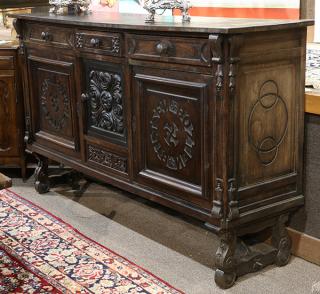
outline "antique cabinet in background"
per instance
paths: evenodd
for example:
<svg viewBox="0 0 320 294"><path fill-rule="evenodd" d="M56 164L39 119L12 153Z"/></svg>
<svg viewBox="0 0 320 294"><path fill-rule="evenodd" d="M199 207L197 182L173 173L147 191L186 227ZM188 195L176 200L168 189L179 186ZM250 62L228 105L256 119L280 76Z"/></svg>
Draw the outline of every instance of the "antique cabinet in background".
<svg viewBox="0 0 320 294"><path fill-rule="evenodd" d="M23 102L20 83L19 69L17 71L17 57L18 45L4 45L0 47L0 168L15 167L21 167L22 177L25 178L26 168L23 139L24 132L23 121Z"/></svg>

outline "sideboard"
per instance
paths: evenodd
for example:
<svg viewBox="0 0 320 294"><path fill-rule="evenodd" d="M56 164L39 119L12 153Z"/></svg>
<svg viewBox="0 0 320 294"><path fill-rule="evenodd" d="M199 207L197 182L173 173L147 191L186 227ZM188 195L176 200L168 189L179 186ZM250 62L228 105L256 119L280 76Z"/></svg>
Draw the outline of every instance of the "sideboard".
<svg viewBox="0 0 320 294"><path fill-rule="evenodd" d="M220 236L221 242L216 254L215 282L222 288L232 287L237 276L256 271L272 263L284 265L289 261L291 244L285 228L289 213L303 204L302 180L304 112L304 84L306 27L313 21L277 21L210 18L193 18L190 24L182 24L178 19L163 17L154 24L144 24L144 16L98 13L76 16L53 16L46 13L35 13L17 16L14 24L20 40L20 60L24 78L26 141L28 150L37 156L39 163L36 173L35 187L40 194L49 191L48 158L63 163L85 174L179 211L199 219ZM272 228L272 245L252 242L248 235L256 234L268 228Z"/></svg>

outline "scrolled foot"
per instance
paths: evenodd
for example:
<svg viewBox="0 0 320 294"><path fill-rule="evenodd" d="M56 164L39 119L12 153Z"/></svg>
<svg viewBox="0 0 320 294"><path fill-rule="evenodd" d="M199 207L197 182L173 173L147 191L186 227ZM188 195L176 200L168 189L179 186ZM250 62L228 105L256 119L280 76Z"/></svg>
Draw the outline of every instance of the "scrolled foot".
<svg viewBox="0 0 320 294"><path fill-rule="evenodd" d="M283 215L281 216L280 216L277 223L273 228L272 239L272 243L274 247L278 249L277 256L276 254L275 264L279 266L283 266L287 264L289 262L291 255L292 242L290 237L285 226L286 221L288 220L288 216L287 215Z"/></svg>
<svg viewBox="0 0 320 294"><path fill-rule="evenodd" d="M48 192L49 192L50 188L49 184L47 183L42 183L38 181L36 181L35 184L35 190L40 194L44 194Z"/></svg>
<svg viewBox="0 0 320 294"><path fill-rule="evenodd" d="M291 254L292 241L291 240L289 236L282 238L279 243L277 256L276 257L275 264L279 266L283 266L287 265L290 260Z"/></svg>
<svg viewBox="0 0 320 294"><path fill-rule="evenodd" d="M223 289L229 288L235 283L236 277L236 264L235 255L237 239L235 232L223 232L220 236L220 244L217 250L215 258L216 269L215 274L215 281L218 286Z"/></svg>
<svg viewBox="0 0 320 294"><path fill-rule="evenodd" d="M38 160L38 167L36 168L35 175L35 188L38 193L41 194L47 193L49 191L50 187L49 179L48 174L48 159L44 157L35 155Z"/></svg>
<svg viewBox="0 0 320 294"><path fill-rule="evenodd" d="M227 289L233 286L235 282L236 278L236 273L232 272L230 273L226 273L219 269L218 268L215 272L215 283L222 289Z"/></svg>

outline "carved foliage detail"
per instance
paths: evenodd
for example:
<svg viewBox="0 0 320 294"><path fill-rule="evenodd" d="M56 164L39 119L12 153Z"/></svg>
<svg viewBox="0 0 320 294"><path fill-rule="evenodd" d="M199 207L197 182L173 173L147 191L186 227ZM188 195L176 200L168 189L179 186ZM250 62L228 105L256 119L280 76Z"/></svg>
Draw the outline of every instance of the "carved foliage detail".
<svg viewBox="0 0 320 294"><path fill-rule="evenodd" d="M112 52L115 53L119 53L120 51L120 39L119 37L116 37L112 38Z"/></svg>
<svg viewBox="0 0 320 294"><path fill-rule="evenodd" d="M53 129L57 131L61 131L65 127L67 123L70 118L70 98L67 92L65 85L61 83L58 79L52 80L47 78L43 80L40 90L40 95L41 107L45 118Z"/></svg>
<svg viewBox="0 0 320 294"><path fill-rule="evenodd" d="M75 36L75 47L78 48L83 48L84 44L84 34L80 33L76 33Z"/></svg>
<svg viewBox="0 0 320 294"><path fill-rule="evenodd" d="M223 217L223 180L219 178L216 179L215 194L215 199L213 202L212 215L217 218L220 219Z"/></svg>
<svg viewBox="0 0 320 294"><path fill-rule="evenodd" d="M251 145L255 150L261 163L264 165L268 165L273 163L277 157L278 151L286 135L288 124L288 110L284 99L280 95L278 86L276 82L272 80L268 80L261 85L258 98L251 110L249 117L249 123L248 127L249 141Z"/></svg>
<svg viewBox="0 0 320 294"><path fill-rule="evenodd" d="M181 170L185 168L187 164L193 157L193 149L195 145L194 138L194 126L188 113L175 101L161 100L158 105L153 111L153 114L150 123L150 128L151 130L150 137L154 152L155 152L159 160L168 168L172 170Z"/></svg>
<svg viewBox="0 0 320 294"><path fill-rule="evenodd" d="M122 94L121 77L119 74L102 71L92 70L90 73L90 83L88 97L90 105L90 116L91 124L96 127L112 132L120 134L124 133L123 101Z"/></svg>
<svg viewBox="0 0 320 294"><path fill-rule="evenodd" d="M217 67L215 75L216 79L216 97L218 98L222 98L222 93L224 81L224 63L225 61L223 55L223 37L220 35L210 35L209 39L210 39L212 45L211 48L212 53L213 57L212 56L212 61L217 64Z"/></svg>
<svg viewBox="0 0 320 294"><path fill-rule="evenodd" d="M88 148L88 160L107 167L123 172L127 172L127 161L126 159L114 154L98 148L91 145L89 145Z"/></svg>

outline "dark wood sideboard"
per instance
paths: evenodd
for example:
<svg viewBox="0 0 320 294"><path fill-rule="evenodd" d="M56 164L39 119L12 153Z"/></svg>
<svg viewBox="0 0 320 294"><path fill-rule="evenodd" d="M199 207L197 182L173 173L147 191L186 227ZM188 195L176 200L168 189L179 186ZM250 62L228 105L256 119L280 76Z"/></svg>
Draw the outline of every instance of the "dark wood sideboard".
<svg viewBox="0 0 320 294"><path fill-rule="evenodd" d="M26 176L26 160L24 150L24 143L23 139L24 135L23 102L23 97L21 83L21 76L18 67L18 44L10 43L0 46L0 168L15 167L20 167L22 176L24 179Z"/></svg>
<svg viewBox="0 0 320 294"><path fill-rule="evenodd" d="M174 21L170 18L161 18L153 25L145 25L143 16L98 13L80 16L51 16L45 13L16 16L15 26L21 43L20 54L24 81L26 130L25 137L27 148L39 158L35 186L39 194L49 191L48 158L65 164L81 172L204 221L208 227L220 236L221 243L216 254L216 282L222 289L232 286L237 276L256 271L269 264L285 265L289 260L291 244L285 228L289 212L303 204L302 183L304 112L304 84L306 28L313 21L281 21L193 18L190 24L182 25L179 20ZM259 232L272 227L272 247L263 243L247 245L242 236Z"/></svg>

